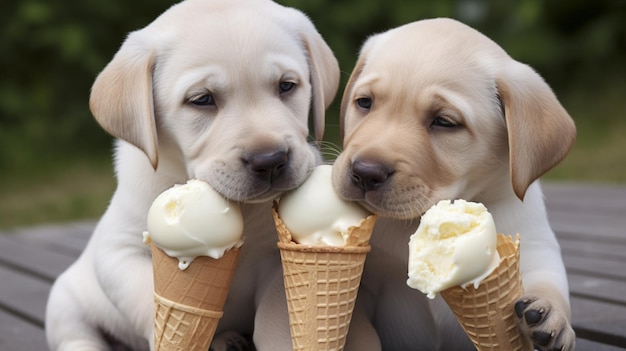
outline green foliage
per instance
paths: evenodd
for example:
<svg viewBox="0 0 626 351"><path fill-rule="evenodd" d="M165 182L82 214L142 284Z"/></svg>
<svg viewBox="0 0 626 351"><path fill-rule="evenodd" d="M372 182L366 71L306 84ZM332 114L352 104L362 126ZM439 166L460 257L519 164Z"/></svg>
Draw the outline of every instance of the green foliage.
<svg viewBox="0 0 626 351"><path fill-rule="evenodd" d="M505 48L513 57L534 67L545 76L551 78L550 83L558 88L569 86L572 70L605 70L607 63L623 65L626 55L626 2L618 0L602 0L591 2L584 0L506 0L443 0L434 2L397 0L362 1L346 0L340 2L329 0L279 0L280 3L298 8L309 14L338 57L344 71L349 72L355 62L359 47L369 34L380 32L412 21L433 17L450 17L458 19L481 31Z"/></svg>
<svg viewBox="0 0 626 351"><path fill-rule="evenodd" d="M429 1L383 0L366 1L348 0L277 0L282 4L300 9L309 15L338 58L342 71L342 88L354 65L361 45L368 36L409 22L432 17L451 17L460 20L484 33L503 47L512 57L533 67L545 78L559 96L566 92L578 91L600 93L605 89L613 89L615 84L606 84L607 78L615 83L617 76L617 88L623 89L626 78L626 2L619 0L599 0L592 2L584 0L451 0ZM336 100L328 114L326 139L338 143L338 101ZM564 103L577 122L594 118L593 114L580 114ZM625 119L624 115L614 115L612 120ZM614 110L619 110L622 104L608 108ZM626 91L620 90L624 96Z"/></svg>
<svg viewBox="0 0 626 351"><path fill-rule="evenodd" d="M456 18L480 30L502 46L517 60L530 64L550 83L577 122L580 138L573 152L572 170L560 169L554 174L559 178L605 179L601 170L592 174L581 170L592 158L614 163L624 146L616 130L625 131L626 59L626 2L621 0L456 0L420 1L394 0L276 0L283 4L297 8L308 14L338 57L343 73L338 97L328 113L327 140L338 143L338 106L343 87L355 63L360 46L369 35L419 19L444 16ZM57 172L85 158L103 165L109 163L111 139L92 118L88 106L89 90L96 76L118 49L128 32L144 27L172 4L173 0L83 0L22 0L0 2L0 147L0 196L6 198L19 182L46 182L46 172ZM605 142L612 157L593 158ZM626 180L626 169L609 179ZM69 193L71 187L58 186Z"/></svg>
<svg viewBox="0 0 626 351"><path fill-rule="evenodd" d="M128 32L143 27L171 5L171 1L161 0L113 1L89 0L81 2L66 0L4 1L0 7L0 21L3 25L0 44L2 75L0 82L0 169L24 166L35 160L47 159L70 153L82 155L107 151L111 140L91 118L87 105L89 90L94 78L116 51ZM443 0L434 2L395 0L376 1L278 0L282 4L298 8L309 15L334 51L341 64L343 86L356 59L359 48L368 35L423 18L444 16L457 18L479 29L499 43L514 57L535 67L557 91L572 84L600 84L604 75L625 74L624 63L626 59L626 4L618 0L601 0L590 3L584 0L545 1L541 0ZM329 123L336 126L336 108L335 104Z"/></svg>
<svg viewBox="0 0 626 351"><path fill-rule="evenodd" d="M117 49L127 32L144 26L170 5L170 1L109 1L27 0L23 1L4 1L0 6L0 20L2 31L0 44L2 76L0 80L0 169L23 168L35 161L39 162L69 154L86 154L102 151L109 148L110 138L101 130L90 116L87 103L90 87L97 73L101 70Z"/></svg>
<svg viewBox="0 0 626 351"><path fill-rule="evenodd" d="M64 167L45 167L43 175L35 172L26 179L22 177L11 177L10 188L0 187L0 228L30 225L39 223L67 221L85 218L95 218L101 215L107 207L115 186L111 165L104 162L92 160L77 162L74 158L71 163L61 165ZM40 168L33 171L41 171Z"/></svg>

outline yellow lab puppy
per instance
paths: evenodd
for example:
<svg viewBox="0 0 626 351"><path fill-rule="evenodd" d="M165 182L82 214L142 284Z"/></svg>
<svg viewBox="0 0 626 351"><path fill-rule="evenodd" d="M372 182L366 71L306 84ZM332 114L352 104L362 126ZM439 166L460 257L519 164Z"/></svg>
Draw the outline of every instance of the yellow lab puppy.
<svg viewBox="0 0 626 351"><path fill-rule="evenodd" d="M369 315L371 327L351 330L372 345L368 350L431 350L473 349L440 300L430 303L419 293L406 286L407 247L408 237L415 229L420 215L439 200L460 198L484 203L492 213L499 231L508 234L521 233L521 265L525 294L514 306L519 317L521 330L539 350L574 350L575 335L571 326L567 281L558 243L548 222L538 178L561 160L569 150L575 138L574 123L543 79L528 66L512 59L495 43L470 27L450 19L431 19L408 24L369 38L365 44L344 93L342 104L343 153L336 160L333 176L334 186L344 198L359 202L374 213L390 218L380 220L372 239L373 251L367 259L360 296L360 305Z"/></svg>
<svg viewBox="0 0 626 351"><path fill-rule="evenodd" d="M153 340L153 297L152 267L149 248L141 242L149 206L158 194L175 184L194 178L203 179L225 197L242 202L245 220L244 243L238 267L212 349L225 350L228 344L244 345L236 333L221 333L230 330L243 334L253 334L256 304L265 300L263 285L269 281L267 272L280 272L275 230L271 214L271 200L302 183L321 159L317 150L307 142L309 109L313 111L317 139L322 137L325 110L335 95L339 78L339 70L336 59L309 19L300 12L265 0L188 0L172 7L145 28L132 33L94 83L90 102L93 114L103 128L119 139L116 150L117 189L106 212L98 224L83 254L54 284L47 307L46 330L51 350L111 350L111 340L135 350L148 350Z"/></svg>

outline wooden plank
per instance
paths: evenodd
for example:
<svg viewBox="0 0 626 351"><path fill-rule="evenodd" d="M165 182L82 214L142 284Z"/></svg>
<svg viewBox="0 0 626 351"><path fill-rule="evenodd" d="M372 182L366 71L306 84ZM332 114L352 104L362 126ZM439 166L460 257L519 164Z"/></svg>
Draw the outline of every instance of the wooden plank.
<svg viewBox="0 0 626 351"><path fill-rule="evenodd" d="M626 188L623 184L609 183L577 182L571 182L561 181L557 182L547 181L542 181L542 188L546 198L551 198L567 200L567 203L571 203L574 200L582 198L586 198L588 199L613 201L621 199L621 203L625 202L624 197L626 194Z"/></svg>
<svg viewBox="0 0 626 351"><path fill-rule="evenodd" d="M577 350L613 351L626 349L626 187L602 186L572 183L564 184L545 184L546 201L551 222L560 240L566 265L572 294L572 314L577 336ZM4 238L0 232L0 350L22 351L46 349L42 327L50 281L78 256L91 235L96 222L89 221L60 225L45 226L13 230Z"/></svg>
<svg viewBox="0 0 626 351"><path fill-rule="evenodd" d="M4 266L0 266L0 282L2 282L0 290L0 308L11 312L43 328L45 316L45 308L51 284L46 281L8 269Z"/></svg>
<svg viewBox="0 0 626 351"><path fill-rule="evenodd" d="M0 235L0 262L17 270L23 271L29 274L34 275L47 280L52 281L70 265L75 259L74 257L59 253L54 251L46 250L43 247L19 240L15 240L12 236Z"/></svg>
<svg viewBox="0 0 626 351"><path fill-rule="evenodd" d="M569 183L551 183L543 182L543 188L545 197L548 208L555 211L575 213L583 213L591 210L600 213L606 213L616 215L620 215L626 213L626 187L614 184Z"/></svg>
<svg viewBox="0 0 626 351"><path fill-rule="evenodd" d="M590 239L583 239L564 236L559 237L559 242L564 255L576 257L593 257L611 260L618 260L622 262L626 262L626 246L618 243L609 243L602 241Z"/></svg>
<svg viewBox="0 0 626 351"><path fill-rule="evenodd" d="M9 313L0 309L0 350L9 351L24 351L47 350L48 348L45 338L45 335L41 327L33 325Z"/></svg>
<svg viewBox="0 0 626 351"><path fill-rule="evenodd" d="M612 279L622 280L622 281L626 280L626 265L623 261L602 259L601 257L579 257L572 255L564 255L563 260L567 269L570 274L574 273L594 275L601 276Z"/></svg>
<svg viewBox="0 0 626 351"><path fill-rule="evenodd" d="M611 345L602 344L597 342L580 338L577 338L576 345L576 350L579 351L622 351L626 350L626 347L622 347Z"/></svg>
<svg viewBox="0 0 626 351"><path fill-rule="evenodd" d="M572 308L572 323L577 334L580 338L620 347L626 347L626 308L602 301L598 301L572 296L571 300Z"/></svg>
<svg viewBox="0 0 626 351"><path fill-rule="evenodd" d="M560 239L573 239L595 241L602 241L612 244L618 244L626 246L626 187L621 186L575 183L550 183L544 186L550 223Z"/></svg>
<svg viewBox="0 0 626 351"><path fill-rule="evenodd" d="M626 218L614 217L608 217L605 219L598 215L592 218L592 215L584 214L567 213L557 214L553 212L548 212L550 222L551 226L558 236L583 238L611 241L622 243L626 241L625 235L626 227Z"/></svg>
<svg viewBox="0 0 626 351"><path fill-rule="evenodd" d="M570 287L570 293L575 296L599 300L615 304L616 306L616 310L620 310L626 314L626 281L618 281L597 276L583 275L574 273L570 273L568 276ZM626 334L626 329L624 331Z"/></svg>
<svg viewBox="0 0 626 351"><path fill-rule="evenodd" d="M68 223L64 225L51 225L39 226L31 228L19 228L8 233L12 238L45 248L49 250L74 257L78 257L87 243L97 222L89 221Z"/></svg>

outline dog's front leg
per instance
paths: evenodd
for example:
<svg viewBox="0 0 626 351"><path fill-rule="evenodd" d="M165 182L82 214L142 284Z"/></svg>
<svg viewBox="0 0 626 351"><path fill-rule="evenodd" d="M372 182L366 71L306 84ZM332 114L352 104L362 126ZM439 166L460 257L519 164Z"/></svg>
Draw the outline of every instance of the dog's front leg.
<svg viewBox="0 0 626 351"><path fill-rule="evenodd" d="M533 289L533 291L526 294L515 303L515 311L520 321L520 325L523 332L532 340L535 350L561 350L566 351L575 349L575 333L570 325L569 318L564 312L564 308L560 307L563 303L559 296L550 296L549 288L543 292Z"/></svg>
<svg viewBox="0 0 626 351"><path fill-rule="evenodd" d="M575 334L570 322L570 309L567 297L567 284L560 254L557 248L553 249L545 242L536 242L528 241L522 249L522 253L529 253L531 257L522 260L523 266L522 270L525 293L515 304L515 311L520 321L521 330L532 342L536 350L575 350ZM540 262L538 265L532 262Z"/></svg>
<svg viewBox="0 0 626 351"><path fill-rule="evenodd" d="M289 324L289 317L282 273L279 267L268 280L268 284L260 297L255 319L254 342L257 350L292 350L292 343ZM381 350L380 341L376 332L367 315L365 306L367 297L361 295L368 293L360 290L356 303L349 329L344 350L349 351L369 350L370 351Z"/></svg>
<svg viewBox="0 0 626 351"><path fill-rule="evenodd" d="M372 322L373 316L372 316L375 303L374 298L364 289L360 289L356 301L346 341L345 350L350 351L368 350L373 351L382 350L381 342L378 334Z"/></svg>
<svg viewBox="0 0 626 351"><path fill-rule="evenodd" d="M135 329L135 333L144 337L150 344L153 350L153 275L151 258L148 246L144 245L141 239L141 232L129 232L121 234L116 234L115 237L101 235L96 251L95 268L97 278L104 292L120 314L126 318ZM129 239L119 241L120 237Z"/></svg>
<svg viewBox="0 0 626 351"><path fill-rule="evenodd" d="M267 272L267 280L264 280L264 286L259 287L257 298L257 305L253 338L256 349L260 351L281 350L291 350L292 346L287 305L281 268L277 267L271 272Z"/></svg>
<svg viewBox="0 0 626 351"><path fill-rule="evenodd" d="M503 202L488 204L499 231L505 233L520 233L520 268L525 293L513 306L519 318L521 331L538 350L574 350L575 334L571 326L568 282L559 244L555 235L550 226L539 183L535 182L528 189L523 202L510 198Z"/></svg>
<svg viewBox="0 0 626 351"><path fill-rule="evenodd" d="M437 346L437 330L428 299L418 291L407 286L406 282L407 278L406 257L408 250L402 250L406 247L406 241L401 238L393 238L405 244L401 246L397 245L398 251L396 255L394 251L385 252L384 240L390 241L389 234L402 233L406 231L404 225L398 227L390 225L384 218L377 225L373 238L372 249L366 260L357 302L363 306L371 319L380 345L378 349L387 350L435 350ZM349 334L349 338L354 339L356 335ZM353 327L350 332L354 331Z"/></svg>

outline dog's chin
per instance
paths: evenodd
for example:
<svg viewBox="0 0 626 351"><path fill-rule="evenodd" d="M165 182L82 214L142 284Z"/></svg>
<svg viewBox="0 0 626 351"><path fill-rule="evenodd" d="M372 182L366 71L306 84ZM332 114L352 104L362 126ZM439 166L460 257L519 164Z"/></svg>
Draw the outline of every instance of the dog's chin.
<svg viewBox="0 0 626 351"><path fill-rule="evenodd" d="M348 187L338 191L340 197L347 201L354 201L370 212L380 217L384 217L401 220L410 220L419 218L434 204L429 201L417 200L426 196L408 196L403 199L393 196L389 196L391 189L365 192L355 190L355 187Z"/></svg>
<svg viewBox="0 0 626 351"><path fill-rule="evenodd" d="M256 204L269 202L274 200L281 196L284 192L280 191L276 192L273 192L255 195L249 197L243 198L233 199L231 200L239 202L241 203Z"/></svg>
<svg viewBox="0 0 626 351"><path fill-rule="evenodd" d="M272 179L262 179L257 175L249 173L244 171L227 173L223 172L208 172L196 174L197 178L209 183L214 190L227 199L237 202L254 204L270 202L276 199L286 192L296 189L307 179L314 167L312 166L304 171L299 171L291 169L287 169L280 175Z"/></svg>
<svg viewBox="0 0 626 351"><path fill-rule="evenodd" d="M365 193L361 191L348 191L346 192L338 191L341 198L347 201L357 202L361 206L371 213L383 217L402 220L408 220L420 217L424 213L423 206L417 206L410 204L402 204L396 201L386 201L375 193Z"/></svg>
<svg viewBox="0 0 626 351"><path fill-rule="evenodd" d="M274 200L282 195L285 191L270 188L262 191L241 192L227 191L221 191L217 188L216 191L225 198L229 200L241 203L255 204L269 202Z"/></svg>
<svg viewBox="0 0 626 351"><path fill-rule="evenodd" d="M414 210L409 210L405 208L388 208L375 203L364 200L365 201L357 201L360 205L370 212L379 216L393 219L404 220L410 220L418 218L424 213L424 211Z"/></svg>
<svg viewBox="0 0 626 351"><path fill-rule="evenodd" d="M261 203L270 202L278 198L283 194L298 187L292 184L287 185L283 184L272 184L268 183L263 185L259 184L248 189L236 188L224 188L217 186L213 188L221 195L227 199L241 203L256 204Z"/></svg>
<svg viewBox="0 0 626 351"><path fill-rule="evenodd" d="M356 202L368 211L381 217L384 217L401 220L410 220L418 218L433 204L431 202L417 201L416 198L426 198L422 196L417 196L406 199L408 201L401 201L396 197L388 195L390 191L383 190L366 192L359 190L354 186L340 188L338 193L344 200Z"/></svg>

